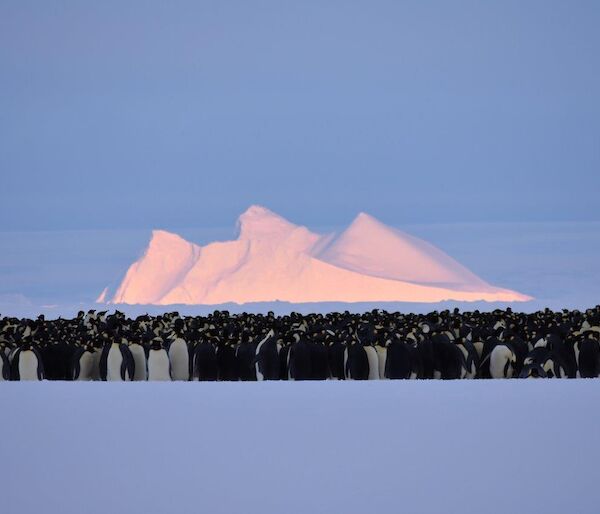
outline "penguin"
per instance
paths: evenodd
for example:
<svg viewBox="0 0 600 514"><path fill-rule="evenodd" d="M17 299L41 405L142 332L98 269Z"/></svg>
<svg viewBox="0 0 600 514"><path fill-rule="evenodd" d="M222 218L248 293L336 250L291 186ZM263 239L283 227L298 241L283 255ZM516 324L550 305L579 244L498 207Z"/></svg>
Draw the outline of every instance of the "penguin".
<svg viewBox="0 0 600 514"><path fill-rule="evenodd" d="M459 339L455 344L461 351L463 354L464 364L460 379L474 379L477 375L479 368L479 356L472 342L466 339Z"/></svg>
<svg viewBox="0 0 600 514"><path fill-rule="evenodd" d="M172 379L176 381L189 381L191 377L190 374L190 352L187 342L182 338L182 334L184 323L182 319L178 319L175 321L174 328L176 337L170 344L168 350L169 359L171 364L172 375Z"/></svg>
<svg viewBox="0 0 600 514"><path fill-rule="evenodd" d="M363 324L358 327L356 334L359 341L362 344L367 357L369 369L368 376L368 380L374 380L379 379L379 360L377 352L373 346L376 340L374 327L370 324Z"/></svg>
<svg viewBox="0 0 600 514"><path fill-rule="evenodd" d="M421 341L415 341L416 347L422 367L421 378L428 379L434 379L434 355L433 344L430 338L427 337ZM388 349L388 359L389 357L389 347ZM412 339L407 336L407 339Z"/></svg>
<svg viewBox="0 0 600 514"><path fill-rule="evenodd" d="M328 362L328 355L327 348L323 342L319 340L312 340L308 344L310 359L310 372L312 380L327 380L330 374Z"/></svg>
<svg viewBox="0 0 600 514"><path fill-rule="evenodd" d="M81 346L74 351L72 359L72 374L71 379L75 381L92 381L94 376L95 356L95 351L93 347Z"/></svg>
<svg viewBox="0 0 600 514"><path fill-rule="evenodd" d="M524 364L519 375L519 378L548 378L547 370L550 366L545 365L549 356L549 350L544 346L539 346L532 349L532 350L524 360Z"/></svg>
<svg viewBox="0 0 600 514"><path fill-rule="evenodd" d="M101 380L100 375L100 362L102 354L102 347L94 345L93 347L92 360L93 358L92 366L92 370L91 381L97 381Z"/></svg>
<svg viewBox="0 0 600 514"><path fill-rule="evenodd" d="M507 342L508 342L516 357L516 361L514 365L514 369L513 376L516 377L520 376L524 363L525 359L530 351L527 342L519 336L514 335L509 338ZM573 364L575 367L574 358L574 354L573 357Z"/></svg>
<svg viewBox="0 0 600 514"><path fill-rule="evenodd" d="M367 356L369 368L368 380L376 380L380 379L379 370L379 357L377 352L374 346L368 344L363 346Z"/></svg>
<svg viewBox="0 0 600 514"><path fill-rule="evenodd" d="M217 380L222 381L237 381L238 377L236 355L236 350L234 345L226 341L218 344L216 350L217 374Z"/></svg>
<svg viewBox="0 0 600 514"><path fill-rule="evenodd" d="M386 372L387 348L384 344L376 344L375 348L378 357L378 361L379 379L386 379Z"/></svg>
<svg viewBox="0 0 600 514"><path fill-rule="evenodd" d="M194 349L193 357L194 375L200 381L216 381L218 378L219 372L217 356L214 345L209 340L202 340L197 343Z"/></svg>
<svg viewBox="0 0 600 514"><path fill-rule="evenodd" d="M168 352L172 370L173 380L180 381L190 381L190 354L187 342L183 338L178 337L170 343Z"/></svg>
<svg viewBox="0 0 600 514"><path fill-rule="evenodd" d="M278 380L280 371L279 368L279 356L277 346L277 340L273 329L271 329L256 346L255 355L255 367L256 377L258 381L269 380Z"/></svg>
<svg viewBox="0 0 600 514"><path fill-rule="evenodd" d="M345 378L353 380L368 380L369 376L369 359L364 347L357 341L350 339L347 342L344 356Z"/></svg>
<svg viewBox="0 0 600 514"><path fill-rule="evenodd" d="M433 378L448 380L460 379L463 375L463 371L465 366L464 356L462 352L455 343L451 342L446 334L434 333L431 338L433 355Z"/></svg>
<svg viewBox="0 0 600 514"><path fill-rule="evenodd" d="M494 378L512 378L515 371L516 361L516 356L510 344L497 342L481 363L486 372L485 375Z"/></svg>
<svg viewBox="0 0 600 514"><path fill-rule="evenodd" d="M15 352L11 365L11 379L18 381L39 381L45 378L42 358L38 350L31 344L25 344Z"/></svg>
<svg viewBox="0 0 600 514"><path fill-rule="evenodd" d="M341 342L336 340L331 342L327 347L328 364L330 372L330 378L334 380L345 380L345 353L346 349L344 344Z"/></svg>
<svg viewBox="0 0 600 514"><path fill-rule="evenodd" d="M586 335L579 341L575 345L574 349L578 368L578 372L577 376L583 378L597 378L600 374L600 344L592 334L594 332L586 332Z"/></svg>
<svg viewBox="0 0 600 514"><path fill-rule="evenodd" d="M160 337L153 338L153 340L148 351L147 360L148 375L147 380L150 381L171 381L171 368L168 354L164 346L164 340Z"/></svg>
<svg viewBox="0 0 600 514"><path fill-rule="evenodd" d="M384 374L385 378L390 379L415 379L419 377L418 352L408 344L398 339L390 340L387 346Z"/></svg>
<svg viewBox="0 0 600 514"><path fill-rule="evenodd" d="M281 346L279 353L279 380L289 380L289 368L288 370L289 353L291 346L289 343L284 342Z"/></svg>
<svg viewBox="0 0 600 514"><path fill-rule="evenodd" d="M256 369L254 363L256 352L256 342L250 341L248 332L242 335L242 340L236 350L236 357L239 379L242 381L256 381Z"/></svg>
<svg viewBox="0 0 600 514"><path fill-rule="evenodd" d="M312 379L311 356L311 352L309 344L299 331L293 334L294 341L291 346L288 356L288 364L289 380L308 380Z"/></svg>
<svg viewBox="0 0 600 514"><path fill-rule="evenodd" d="M127 345L118 341L115 341L105 344L100 357L99 367L100 371L100 377L102 381L131 381L135 373L135 363L132 355Z"/></svg>
<svg viewBox="0 0 600 514"><path fill-rule="evenodd" d="M553 352L561 367L566 375L566 378L576 378L577 374L577 363L575 355L574 345L575 341L571 337L565 340L561 339L553 344Z"/></svg>
<svg viewBox="0 0 600 514"><path fill-rule="evenodd" d="M288 355L288 368L289 380L310 380L312 377L312 372L310 354L310 348L309 344L300 332L296 332L291 336L295 339L290 348Z"/></svg>
<svg viewBox="0 0 600 514"><path fill-rule="evenodd" d="M148 379L147 368L147 359L146 350L141 341L135 338L129 345L128 347L134 361L135 369L132 379L134 381L145 381ZM149 343L149 338L147 335L146 337Z"/></svg>

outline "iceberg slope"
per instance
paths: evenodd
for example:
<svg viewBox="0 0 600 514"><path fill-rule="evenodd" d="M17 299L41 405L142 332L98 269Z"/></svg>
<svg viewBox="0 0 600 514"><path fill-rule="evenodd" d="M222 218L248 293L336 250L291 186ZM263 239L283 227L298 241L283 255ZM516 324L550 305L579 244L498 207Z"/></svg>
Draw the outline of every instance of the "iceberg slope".
<svg viewBox="0 0 600 514"><path fill-rule="evenodd" d="M437 248L427 242L385 225L368 214L360 213L348 228L321 250L317 257L333 265L360 273L388 279L475 291L492 290L491 286Z"/></svg>
<svg viewBox="0 0 600 514"><path fill-rule="evenodd" d="M386 226L370 216L361 213L341 235L320 235L292 223L263 207L251 206L238 220L239 235L236 240L212 243L202 247L186 241L177 235L155 230L145 254L129 268L111 303L145 304L209 304L285 301L294 303L332 301L351 302L393 301L436 302L447 300L472 301L525 301L531 298L516 292L491 286L441 251L428 243Z"/></svg>

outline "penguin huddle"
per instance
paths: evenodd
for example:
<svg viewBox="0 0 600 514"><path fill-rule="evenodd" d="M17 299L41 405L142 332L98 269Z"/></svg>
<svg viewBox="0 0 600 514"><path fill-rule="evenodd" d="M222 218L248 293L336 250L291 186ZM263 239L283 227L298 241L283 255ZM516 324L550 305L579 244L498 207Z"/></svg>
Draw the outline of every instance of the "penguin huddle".
<svg viewBox="0 0 600 514"><path fill-rule="evenodd" d="M276 316L271 312L264 314L233 314L219 310L207 316L181 316L176 312L155 316L144 315L131 320L120 312L80 311L75 319L46 320L43 315L34 320L0 317L0 380L163 381L356 380L405 379L542 378L594 378L600 376L600 305L582 312L577 310L554 312L548 309L528 314L514 312L510 309L485 312L436 311L423 315L375 310L362 314L340 313Z"/></svg>

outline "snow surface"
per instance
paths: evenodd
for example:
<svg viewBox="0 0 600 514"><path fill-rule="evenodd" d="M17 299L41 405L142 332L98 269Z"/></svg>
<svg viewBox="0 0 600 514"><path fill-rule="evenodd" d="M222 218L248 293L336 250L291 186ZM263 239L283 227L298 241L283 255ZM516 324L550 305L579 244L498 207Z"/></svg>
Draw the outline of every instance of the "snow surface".
<svg viewBox="0 0 600 514"><path fill-rule="evenodd" d="M143 256L131 265L110 303L141 304L210 304L284 301L296 303L334 301L345 302L385 301L437 302L447 300L525 301L532 298L516 292L491 286L434 246L383 224L366 214L360 213L350 226L339 235L313 233L305 227L295 225L263 207L251 206L238 220L239 237L235 240L201 246L188 242L179 236L162 230L155 231Z"/></svg>
<svg viewBox="0 0 600 514"><path fill-rule="evenodd" d="M103 514L116 511L137 514L174 512L241 513L361 513L407 512L412 514L444 512L479 513L533 512L586 514L598 512L597 488L600 447L596 441L600 417L600 382L593 380L490 381L434 381L218 383L5 383L0 386L1 421L2 511L13 514L47 512Z"/></svg>

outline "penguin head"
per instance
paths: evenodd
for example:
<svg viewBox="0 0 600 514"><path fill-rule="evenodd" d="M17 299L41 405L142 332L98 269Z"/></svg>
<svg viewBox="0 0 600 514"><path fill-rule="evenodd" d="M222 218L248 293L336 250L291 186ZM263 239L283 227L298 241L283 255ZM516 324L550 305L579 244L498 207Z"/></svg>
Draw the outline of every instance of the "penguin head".
<svg viewBox="0 0 600 514"><path fill-rule="evenodd" d="M184 326L184 320L180 318L177 318L174 322L173 326L175 333L179 335L182 334Z"/></svg>
<svg viewBox="0 0 600 514"><path fill-rule="evenodd" d="M150 349L153 350L162 350L164 347L163 339L160 337L156 337L154 338L153 338L150 345Z"/></svg>

